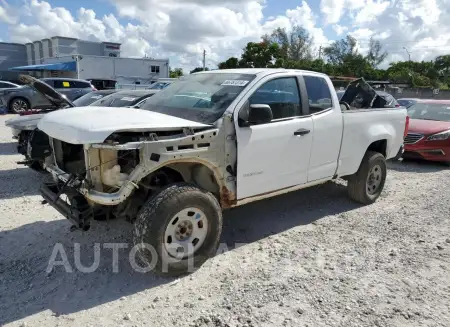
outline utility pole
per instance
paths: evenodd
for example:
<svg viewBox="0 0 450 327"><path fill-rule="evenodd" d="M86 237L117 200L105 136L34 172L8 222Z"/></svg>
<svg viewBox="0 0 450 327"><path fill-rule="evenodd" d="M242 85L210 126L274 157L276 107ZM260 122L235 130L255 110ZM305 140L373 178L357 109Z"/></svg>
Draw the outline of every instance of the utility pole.
<svg viewBox="0 0 450 327"><path fill-rule="evenodd" d="M206 67L206 50L204 50L203 53L203 71L205 71Z"/></svg>
<svg viewBox="0 0 450 327"><path fill-rule="evenodd" d="M406 47L403 47L403 49L407 52L409 59L410 62L411 60L411 54Z"/></svg>
<svg viewBox="0 0 450 327"><path fill-rule="evenodd" d="M322 46L320 46L319 49L319 60L321 60L322 50Z"/></svg>
<svg viewBox="0 0 450 327"><path fill-rule="evenodd" d="M81 78L80 77L79 74L80 76L80 70L79 63L80 61L83 57L81 55L77 54L78 55L73 55L72 58L73 59L76 61L76 69L77 79Z"/></svg>

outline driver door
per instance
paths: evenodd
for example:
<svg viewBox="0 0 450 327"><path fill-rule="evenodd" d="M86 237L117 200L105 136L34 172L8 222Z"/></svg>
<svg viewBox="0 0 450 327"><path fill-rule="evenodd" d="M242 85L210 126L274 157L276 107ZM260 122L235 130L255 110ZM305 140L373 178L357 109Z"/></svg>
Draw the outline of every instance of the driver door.
<svg viewBox="0 0 450 327"><path fill-rule="evenodd" d="M271 107L273 118L270 122L243 127L239 126L239 119L235 116L238 151L237 162L237 196L238 200L276 191L281 189L306 183L313 135L313 126L312 117L302 116L302 99L299 86L299 81L296 76L283 74L282 77L267 77L258 83L255 92L249 96L240 110L247 110L247 105L266 104Z"/></svg>

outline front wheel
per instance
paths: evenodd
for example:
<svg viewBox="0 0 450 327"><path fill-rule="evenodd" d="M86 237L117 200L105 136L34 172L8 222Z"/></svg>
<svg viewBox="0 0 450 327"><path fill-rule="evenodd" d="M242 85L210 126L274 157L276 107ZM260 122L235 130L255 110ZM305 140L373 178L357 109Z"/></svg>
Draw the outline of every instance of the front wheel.
<svg viewBox="0 0 450 327"><path fill-rule="evenodd" d="M146 267L152 267L154 272L165 275L176 276L192 272L197 269L209 258L215 255L219 244L222 227L222 213L221 208L217 200L211 193L189 184L174 184L164 189L146 203L138 214L133 231L133 241L137 250L137 254Z"/></svg>
<svg viewBox="0 0 450 327"><path fill-rule="evenodd" d="M348 193L351 199L362 204L372 204L378 199L384 187L387 172L386 161L385 157L380 153L371 151L367 151L357 172L348 178Z"/></svg>

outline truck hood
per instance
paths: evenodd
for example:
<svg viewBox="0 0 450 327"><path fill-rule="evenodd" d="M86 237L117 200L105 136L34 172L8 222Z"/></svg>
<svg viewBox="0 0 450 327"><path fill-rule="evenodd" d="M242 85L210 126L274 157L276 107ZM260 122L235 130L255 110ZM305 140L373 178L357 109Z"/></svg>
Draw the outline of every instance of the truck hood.
<svg viewBox="0 0 450 327"><path fill-rule="evenodd" d="M66 96L58 92L47 84L31 76L21 74L18 79L23 83L27 85L43 95L49 101L58 108L69 107L76 107L70 100L68 100Z"/></svg>
<svg viewBox="0 0 450 327"><path fill-rule="evenodd" d="M45 114L32 114L34 115L20 116L14 117L6 121L5 124L8 127L19 130L33 130L36 128L39 121Z"/></svg>
<svg viewBox="0 0 450 327"><path fill-rule="evenodd" d="M429 135L434 134L448 130L450 130L450 122L442 121L423 120L419 119L411 119L409 124L408 131L409 132L418 133L426 135Z"/></svg>
<svg viewBox="0 0 450 327"><path fill-rule="evenodd" d="M145 110L130 108L118 108L98 107L90 106L88 107L77 107L70 110L59 110L47 114L39 121L38 128L53 138L72 144L84 144L101 143L114 132L121 132L125 131L136 132L167 131L185 128L206 128L212 126L160 113Z"/></svg>

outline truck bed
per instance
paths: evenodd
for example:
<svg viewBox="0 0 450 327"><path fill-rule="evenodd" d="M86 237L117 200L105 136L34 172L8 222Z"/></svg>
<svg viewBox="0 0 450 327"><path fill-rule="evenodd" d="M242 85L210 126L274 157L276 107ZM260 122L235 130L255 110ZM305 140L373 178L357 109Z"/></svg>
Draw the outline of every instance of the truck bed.
<svg viewBox="0 0 450 327"><path fill-rule="evenodd" d="M385 155L387 159L395 157L403 143L405 120L407 115L406 108L372 108L368 109L362 108L355 108L343 111L343 120L344 126L339 163L337 174L339 176L345 176L355 173L358 169L368 144L379 141L385 143Z"/></svg>

